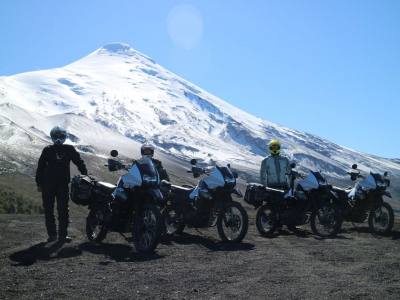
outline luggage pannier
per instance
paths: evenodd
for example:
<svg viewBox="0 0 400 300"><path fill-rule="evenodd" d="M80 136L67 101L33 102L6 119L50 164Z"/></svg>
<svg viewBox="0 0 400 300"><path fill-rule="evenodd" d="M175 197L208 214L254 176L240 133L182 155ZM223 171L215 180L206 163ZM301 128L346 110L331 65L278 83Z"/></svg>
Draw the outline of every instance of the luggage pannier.
<svg viewBox="0 0 400 300"><path fill-rule="evenodd" d="M245 202L256 207L258 207L262 205L263 201L265 201L267 197L266 189L263 185L256 183L251 183L247 185L247 186L244 198Z"/></svg>
<svg viewBox="0 0 400 300"><path fill-rule="evenodd" d="M78 175L73 177L71 181L70 196L71 200L76 204L86 206L90 204L92 200L93 185L93 179L88 176Z"/></svg>

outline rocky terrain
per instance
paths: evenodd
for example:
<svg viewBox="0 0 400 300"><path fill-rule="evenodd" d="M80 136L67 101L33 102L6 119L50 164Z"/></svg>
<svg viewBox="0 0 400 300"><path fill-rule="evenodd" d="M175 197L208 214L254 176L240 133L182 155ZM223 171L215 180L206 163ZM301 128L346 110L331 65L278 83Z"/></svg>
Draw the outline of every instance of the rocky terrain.
<svg viewBox="0 0 400 300"><path fill-rule="evenodd" d="M83 234L85 209L73 207L73 218L70 232L74 239L72 243L61 245L45 243L43 216L9 215L0 215L0 299L193 299L386 299L398 299L400 294L400 224L396 224L394 232L390 236L380 237L371 235L364 226L354 227L349 223L336 239L320 239L310 234L308 226L296 234L285 230L277 237L268 239L257 235L252 217L248 235L242 243L237 245L229 245L218 242L215 227L208 230L186 230L184 234L164 241L153 255L145 256L138 255L127 241L117 234L110 234L102 244L90 244Z"/></svg>

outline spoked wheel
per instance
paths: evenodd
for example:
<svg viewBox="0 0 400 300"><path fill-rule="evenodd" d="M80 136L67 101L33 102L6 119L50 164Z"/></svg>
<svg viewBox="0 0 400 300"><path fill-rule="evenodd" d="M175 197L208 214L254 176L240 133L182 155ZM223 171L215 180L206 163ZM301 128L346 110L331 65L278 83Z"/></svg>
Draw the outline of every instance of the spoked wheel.
<svg viewBox="0 0 400 300"><path fill-rule="evenodd" d="M177 221L177 215L176 213L173 209L167 208L163 211L162 217L164 222L164 234L168 235L181 234L182 234L185 227L185 224L181 222Z"/></svg>
<svg viewBox="0 0 400 300"><path fill-rule="evenodd" d="M247 232L248 228L248 217L247 213L244 209L239 203L235 202L231 202L226 206L224 211L219 215L217 222L217 226L219 235L222 240L226 242L235 243L241 242L245 236Z"/></svg>
<svg viewBox="0 0 400 300"><path fill-rule="evenodd" d="M320 207L314 211L313 211L311 215L311 219L310 223L313 233L322 237L333 237L337 235L342 225L342 218L340 210L336 206L332 204L325 204Z"/></svg>
<svg viewBox="0 0 400 300"><path fill-rule="evenodd" d="M104 222L105 216L102 210L91 210L86 220L86 234L89 240L92 241L96 242L100 242L104 240L107 234L107 230L105 225Z"/></svg>
<svg viewBox="0 0 400 300"><path fill-rule="evenodd" d="M139 253L150 253L154 251L158 244L160 240L162 228L162 218L159 209L156 205L150 204L145 204L141 212L135 217L133 227L132 233L133 237L133 241L136 249Z"/></svg>
<svg viewBox="0 0 400 300"><path fill-rule="evenodd" d="M394 222L394 215L392 207L388 203L384 202L383 202L381 206L372 210L371 210L368 221L370 230L375 233L378 234L388 234L392 229Z"/></svg>
<svg viewBox="0 0 400 300"><path fill-rule="evenodd" d="M268 237L272 236L277 227L276 216L276 214L274 210L268 205L264 205L258 209L256 217L256 225L257 229L262 236Z"/></svg>

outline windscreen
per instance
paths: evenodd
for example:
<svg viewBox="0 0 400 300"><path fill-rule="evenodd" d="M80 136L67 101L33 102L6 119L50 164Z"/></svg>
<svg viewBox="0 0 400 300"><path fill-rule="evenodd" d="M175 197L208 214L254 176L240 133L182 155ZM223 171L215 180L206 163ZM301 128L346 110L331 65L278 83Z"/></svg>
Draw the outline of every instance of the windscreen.
<svg viewBox="0 0 400 300"><path fill-rule="evenodd" d="M136 163L139 169L142 176L143 177L157 178L158 176L158 174L154 165L151 159L147 158L143 158L139 160Z"/></svg>
<svg viewBox="0 0 400 300"><path fill-rule="evenodd" d="M230 180L235 179L233 174L229 168L227 167L217 167L222 174L225 180Z"/></svg>
<svg viewBox="0 0 400 300"><path fill-rule="evenodd" d="M377 183L384 183L384 180L381 174L375 173L371 173L371 175L375 180Z"/></svg>
<svg viewBox="0 0 400 300"><path fill-rule="evenodd" d="M326 184L326 180L325 179L321 174L320 172L312 172L315 177L320 185L322 185Z"/></svg>

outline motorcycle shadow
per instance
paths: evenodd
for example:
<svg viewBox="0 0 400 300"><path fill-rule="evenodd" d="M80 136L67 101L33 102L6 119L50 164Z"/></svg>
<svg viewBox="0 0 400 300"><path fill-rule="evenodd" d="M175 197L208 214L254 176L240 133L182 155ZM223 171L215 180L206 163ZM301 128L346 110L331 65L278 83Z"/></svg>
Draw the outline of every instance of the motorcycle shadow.
<svg viewBox="0 0 400 300"><path fill-rule="evenodd" d="M323 237L315 235L311 232L301 228L296 229L298 230L292 230L294 231L287 229L288 230L282 229L267 238L271 239L278 238L278 237L285 236L295 236L301 238L313 238L317 240L338 239L342 239L349 240L353 238L346 237L342 235L338 235L331 237Z"/></svg>
<svg viewBox="0 0 400 300"><path fill-rule="evenodd" d="M54 259L59 259L70 258L78 256L82 254L82 252L79 248L73 247L63 247L64 243L60 242L56 242L52 243L41 242L26 249L12 253L9 257L10 260L17 263L13 266L29 266L34 264L40 261L48 261Z"/></svg>
<svg viewBox="0 0 400 300"><path fill-rule="evenodd" d="M103 255L108 258L117 262L142 262L160 259L165 257L156 253L144 254L139 253L134 250L131 245L121 244L101 243L85 242L79 245L79 250L83 251L98 255Z"/></svg>
<svg viewBox="0 0 400 300"><path fill-rule="evenodd" d="M164 244L172 245L172 242L182 245L188 245L195 244L200 245L206 248L211 251L215 252L220 251L250 251L254 249L256 245L249 243L242 242L240 243L229 243L215 240L211 238L200 235L196 235L188 233L184 233L180 234L164 238Z"/></svg>
<svg viewBox="0 0 400 300"><path fill-rule="evenodd" d="M379 238L388 237L392 239L392 240L396 240L400 239L400 231L394 230L386 234L377 234L370 231L369 227L364 226L362 227L358 227L354 226L354 227L347 228L342 230L343 233L355 233L353 232L360 233L368 233L375 237Z"/></svg>

